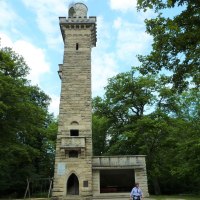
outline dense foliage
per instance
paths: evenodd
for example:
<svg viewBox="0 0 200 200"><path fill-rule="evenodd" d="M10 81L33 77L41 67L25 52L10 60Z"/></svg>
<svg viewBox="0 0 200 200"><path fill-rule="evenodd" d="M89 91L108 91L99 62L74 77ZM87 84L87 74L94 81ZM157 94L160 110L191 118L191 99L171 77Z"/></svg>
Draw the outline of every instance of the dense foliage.
<svg viewBox="0 0 200 200"><path fill-rule="evenodd" d="M36 86L31 86L29 81L26 78L29 69L22 57L18 55L9 48L2 48L0 51L0 128L0 138L1 136L0 145L0 153L1 157L0 164L0 192L1 196L9 194L20 195L24 194L26 187L26 178L39 178L53 176L53 168L57 122L52 115L48 113L48 107L50 99L47 95Z"/></svg>
<svg viewBox="0 0 200 200"><path fill-rule="evenodd" d="M93 99L93 118L96 120L94 125L102 127L98 135L94 133L93 140L97 143L99 137L104 140L102 150L94 151L96 153L100 152L104 155L127 154L146 154L149 189L151 193L157 194L188 193L200 193L200 155L200 94L199 90L200 70L200 0L138 0L138 10L143 10L152 9L157 13L157 17L145 21L146 25L146 30L153 38L152 50L148 56L139 55L140 67L135 68L130 72L120 74L110 79L103 98L97 97ZM167 11L178 13L167 17Z"/></svg>
<svg viewBox="0 0 200 200"><path fill-rule="evenodd" d="M154 74L159 72L164 69L169 73L171 78L170 82L173 83L174 87L180 91L182 91L190 85L190 87L192 83L195 87L199 88L200 80L200 1L198 0L138 0L138 9L153 9L158 15L156 18L144 21L146 22L146 30L153 38L153 48L150 54L146 56L139 56L139 60L142 62L142 66L140 70L143 74L150 73ZM173 13L177 13L179 7L179 14L168 16L166 17L166 11Z"/></svg>
<svg viewBox="0 0 200 200"><path fill-rule="evenodd" d="M147 155L147 166L150 192L156 194L164 193L166 194L199 192L200 184L200 179L198 175L200 168L200 124L199 126L200 114L199 112L200 108L200 94L197 89L193 89L186 91L181 94L175 92L168 83L168 78L164 76L138 75L134 68L133 71L119 74L117 76L110 79L108 85L105 89L106 90L104 98L99 97L93 98L93 119L95 123L93 123L93 137L94 151L95 155Z"/></svg>

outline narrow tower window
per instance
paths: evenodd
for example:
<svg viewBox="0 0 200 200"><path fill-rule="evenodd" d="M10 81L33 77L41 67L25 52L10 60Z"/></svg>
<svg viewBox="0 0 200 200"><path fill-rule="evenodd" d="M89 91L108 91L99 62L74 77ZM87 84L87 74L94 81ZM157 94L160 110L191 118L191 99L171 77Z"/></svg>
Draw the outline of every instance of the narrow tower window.
<svg viewBox="0 0 200 200"><path fill-rule="evenodd" d="M76 50L80 49L79 48L79 44L77 42L76 44Z"/></svg>
<svg viewBox="0 0 200 200"><path fill-rule="evenodd" d="M70 130L70 136L79 136L79 130Z"/></svg>

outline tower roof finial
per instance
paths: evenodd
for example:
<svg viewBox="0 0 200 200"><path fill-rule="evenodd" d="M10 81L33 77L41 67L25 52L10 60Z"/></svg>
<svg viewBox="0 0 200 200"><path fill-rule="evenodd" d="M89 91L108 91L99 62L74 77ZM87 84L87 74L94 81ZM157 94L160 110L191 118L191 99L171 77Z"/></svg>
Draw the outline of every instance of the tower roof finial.
<svg viewBox="0 0 200 200"><path fill-rule="evenodd" d="M80 3L71 3L69 9L68 13L68 17L75 18L85 18L87 17L87 13L88 9L86 5L84 3L78 2Z"/></svg>

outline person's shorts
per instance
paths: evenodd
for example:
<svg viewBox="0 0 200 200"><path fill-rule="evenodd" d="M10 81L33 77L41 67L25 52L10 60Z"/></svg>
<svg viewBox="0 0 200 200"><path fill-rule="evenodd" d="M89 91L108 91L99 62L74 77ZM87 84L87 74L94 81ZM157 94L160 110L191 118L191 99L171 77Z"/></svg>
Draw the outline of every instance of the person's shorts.
<svg viewBox="0 0 200 200"><path fill-rule="evenodd" d="M140 196L133 196L133 200L141 200Z"/></svg>

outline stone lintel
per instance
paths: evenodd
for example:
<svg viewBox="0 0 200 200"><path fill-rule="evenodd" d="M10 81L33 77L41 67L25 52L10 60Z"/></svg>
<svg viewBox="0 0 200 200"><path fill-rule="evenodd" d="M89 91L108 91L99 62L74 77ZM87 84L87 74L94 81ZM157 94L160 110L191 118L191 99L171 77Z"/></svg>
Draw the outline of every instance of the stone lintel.
<svg viewBox="0 0 200 200"><path fill-rule="evenodd" d="M142 165L137 165L127 166L123 165L125 166L92 166L92 170L93 169L97 170L96 169L100 170L111 169L142 169L145 167Z"/></svg>
<svg viewBox="0 0 200 200"><path fill-rule="evenodd" d="M125 156L107 156L93 157L92 159L92 163L93 169L103 169L110 168L128 168L126 169L135 168L144 168L146 167L145 160L145 156L141 155L133 156L129 156L123 155Z"/></svg>

